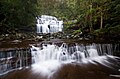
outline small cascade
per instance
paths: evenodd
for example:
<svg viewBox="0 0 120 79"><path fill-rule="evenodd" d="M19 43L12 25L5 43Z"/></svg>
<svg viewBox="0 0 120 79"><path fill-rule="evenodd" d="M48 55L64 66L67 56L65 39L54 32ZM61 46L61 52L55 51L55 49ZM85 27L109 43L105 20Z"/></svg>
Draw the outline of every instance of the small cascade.
<svg viewBox="0 0 120 79"><path fill-rule="evenodd" d="M56 72L63 64L85 63L91 63L96 64L96 62L98 62L103 65L107 67L109 67L110 66L105 63L110 64L112 63L106 60L110 58L114 59L112 60L117 60L114 57L115 53L119 53L120 51L120 44L94 44L96 43L90 44L77 44L79 43L72 44L68 44L64 43L60 45L61 44L47 44L45 43L39 46L36 46L32 45L30 49L17 49L4 51L0 51L0 75L2 75L14 70L19 69L25 68L29 66L31 67L33 73L39 72L44 75L47 75L52 76L49 74L52 74Z"/></svg>
<svg viewBox="0 0 120 79"><path fill-rule="evenodd" d="M49 60L52 60L65 61L63 62L72 60L76 61L80 61L86 58L91 58L99 56L108 55L106 54L111 55L113 55L113 49L112 44L95 44L87 45L79 44L81 45L76 44L72 46L68 46L68 45L64 43L60 46L59 46L52 44L48 44L44 45L43 43L42 47L36 47L32 46L31 50L32 56L34 63L36 63Z"/></svg>
<svg viewBox="0 0 120 79"><path fill-rule="evenodd" d="M64 44L61 44L61 46L58 46L54 44L43 44L42 46L38 47L32 46L31 51L33 64L32 65L32 72L35 73L40 73L45 76L51 77L56 71L62 67L62 65L67 64L73 64L77 63L82 64L82 63L87 64L91 63L96 65L97 63L95 62L97 62L106 67L111 68L113 67L109 66L111 64L108 60L108 58L110 58L114 60L115 60L113 55L113 50L114 52L116 50L118 46L114 48L116 49L114 50L112 44L93 44L95 43L91 44L76 44L78 43L71 45L67 45L66 43L62 43ZM47 79L49 79L48 77Z"/></svg>
<svg viewBox="0 0 120 79"><path fill-rule="evenodd" d="M14 50L0 51L0 75L8 73L10 71L17 69L23 69L21 68L26 67L30 65L31 64L30 51L27 49L18 49L20 50L16 49Z"/></svg>
<svg viewBox="0 0 120 79"><path fill-rule="evenodd" d="M63 21L60 21L56 19L58 18L51 16L45 15L41 15L41 17L37 17L36 20L37 18L37 25L36 23L37 29L37 33L52 33L61 32L63 28Z"/></svg>

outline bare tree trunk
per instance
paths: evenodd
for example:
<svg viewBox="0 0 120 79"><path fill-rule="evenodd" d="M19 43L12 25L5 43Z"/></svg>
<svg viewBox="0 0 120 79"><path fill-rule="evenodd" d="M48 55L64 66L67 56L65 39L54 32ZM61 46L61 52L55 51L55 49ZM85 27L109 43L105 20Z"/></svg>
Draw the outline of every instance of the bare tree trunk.
<svg viewBox="0 0 120 79"><path fill-rule="evenodd" d="M90 1L90 32L94 31L93 30L92 18L92 9L93 5L92 7L92 1Z"/></svg>
<svg viewBox="0 0 120 79"><path fill-rule="evenodd" d="M101 17L100 28L101 30L103 27L103 14L101 10Z"/></svg>
<svg viewBox="0 0 120 79"><path fill-rule="evenodd" d="M90 32L93 31L92 24L92 4L91 2L90 9Z"/></svg>

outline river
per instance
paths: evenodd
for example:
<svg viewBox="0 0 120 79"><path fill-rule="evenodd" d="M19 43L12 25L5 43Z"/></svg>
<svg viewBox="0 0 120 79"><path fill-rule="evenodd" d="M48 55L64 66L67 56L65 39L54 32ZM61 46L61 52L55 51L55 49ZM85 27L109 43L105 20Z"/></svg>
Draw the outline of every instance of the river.
<svg viewBox="0 0 120 79"><path fill-rule="evenodd" d="M20 40L8 41L2 41L0 44L0 79L99 79L119 79L120 77L120 59L119 55L120 51L120 44L116 43L92 42L88 41L72 40L65 40L57 39L53 39L48 41L48 40L40 42L38 42L30 40L18 41Z"/></svg>

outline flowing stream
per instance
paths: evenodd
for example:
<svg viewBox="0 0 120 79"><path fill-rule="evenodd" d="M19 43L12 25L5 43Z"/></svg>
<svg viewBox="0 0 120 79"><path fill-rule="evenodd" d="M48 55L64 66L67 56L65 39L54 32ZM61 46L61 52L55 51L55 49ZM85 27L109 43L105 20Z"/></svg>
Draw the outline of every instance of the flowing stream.
<svg viewBox="0 0 120 79"><path fill-rule="evenodd" d="M54 74L58 72L57 71L65 65L68 64L77 64L79 65L93 63L91 64L97 65L99 64L103 66L111 69L115 69L118 73L120 70L120 58L115 56L114 56L116 52L120 52L120 44L94 44L96 43L90 44L77 44L79 43L69 44L63 43L58 45L53 43L54 44L47 44L45 43L38 46L34 45L31 45L30 49L21 49L5 51L1 51L0 54L0 75L3 75L8 73L9 72L16 70L21 70L24 68L30 68L30 71L35 74L39 73L44 76L47 76L47 79L51 79ZM109 74L110 76L114 76L113 74ZM117 61L117 63L114 67L114 62L115 64ZM119 77L119 74L116 75Z"/></svg>
<svg viewBox="0 0 120 79"><path fill-rule="evenodd" d="M62 64L75 63L86 63L90 62L95 63L94 61L98 62L105 66L109 67L109 65L105 64L104 61L106 61L108 56L109 57L114 58L113 53L114 51L119 52L119 45L116 46L115 44L114 48L112 44L93 44L95 43L86 45L84 44L78 44L76 43L72 45L71 46L66 44L67 43L64 43L60 46L58 46L54 44L44 44L40 47L38 47L32 46L31 50L32 58L32 64L33 62L32 68L33 66L33 71L37 72L41 72L42 74L47 75L51 74L52 72L56 72L56 70L60 68Z"/></svg>

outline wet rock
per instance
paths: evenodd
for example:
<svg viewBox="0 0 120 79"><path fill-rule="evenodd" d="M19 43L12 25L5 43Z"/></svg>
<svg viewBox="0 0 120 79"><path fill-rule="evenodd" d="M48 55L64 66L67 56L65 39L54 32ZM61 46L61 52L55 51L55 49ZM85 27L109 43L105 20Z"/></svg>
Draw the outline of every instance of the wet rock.
<svg viewBox="0 0 120 79"><path fill-rule="evenodd" d="M14 40L11 42L16 43L23 42L19 40L18 40Z"/></svg>
<svg viewBox="0 0 120 79"><path fill-rule="evenodd" d="M54 39L54 37L52 36L50 36L50 39Z"/></svg>
<svg viewBox="0 0 120 79"><path fill-rule="evenodd" d="M36 36L35 39L37 41L42 41L43 40L43 36Z"/></svg>
<svg viewBox="0 0 120 79"><path fill-rule="evenodd" d="M38 36L35 38L40 39L44 38L42 37L44 36Z"/></svg>
<svg viewBox="0 0 120 79"><path fill-rule="evenodd" d="M8 35L10 34L5 34L6 37L10 36Z"/></svg>

